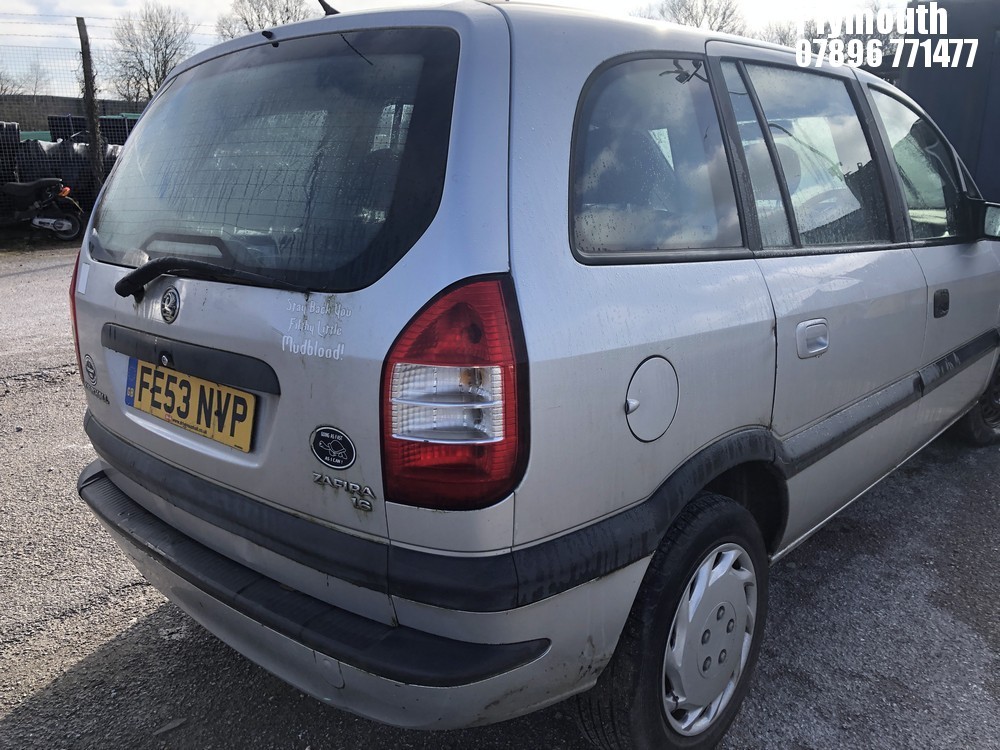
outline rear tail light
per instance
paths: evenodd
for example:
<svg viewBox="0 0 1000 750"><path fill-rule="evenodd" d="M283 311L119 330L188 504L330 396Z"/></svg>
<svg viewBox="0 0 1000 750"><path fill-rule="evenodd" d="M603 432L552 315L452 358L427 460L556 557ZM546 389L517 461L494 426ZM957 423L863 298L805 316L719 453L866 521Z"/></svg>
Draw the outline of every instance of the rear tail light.
<svg viewBox="0 0 1000 750"><path fill-rule="evenodd" d="M468 281L439 295L411 320L390 350L383 376L382 393L383 462L386 498L397 503L450 510L467 510L485 507L506 497L520 478L526 453L526 366L515 298L509 278Z"/></svg>
<svg viewBox="0 0 1000 750"><path fill-rule="evenodd" d="M61 197L65 197L69 195L71 191L70 187L66 186L63 186L59 192L59 196Z"/></svg>
<svg viewBox="0 0 1000 750"><path fill-rule="evenodd" d="M78 252L69 288L69 305L76 358L79 376L83 382L84 376L80 351L77 321L76 300L76 290L80 265L80 253Z"/></svg>

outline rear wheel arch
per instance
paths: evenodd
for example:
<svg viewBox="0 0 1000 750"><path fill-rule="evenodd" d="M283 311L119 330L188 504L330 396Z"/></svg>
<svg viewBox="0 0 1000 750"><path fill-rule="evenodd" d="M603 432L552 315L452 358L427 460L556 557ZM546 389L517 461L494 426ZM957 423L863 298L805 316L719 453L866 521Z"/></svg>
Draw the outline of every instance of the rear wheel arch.
<svg viewBox="0 0 1000 750"><path fill-rule="evenodd" d="M788 513L788 494L784 476L771 464L761 461L751 461L734 466L706 485L706 490L729 497L747 509L754 517L761 531L768 553L774 555L784 534Z"/></svg>
<svg viewBox="0 0 1000 750"><path fill-rule="evenodd" d="M714 747L735 716L746 693L759 650L767 609L768 555L773 553L783 534L787 516L786 462L780 444L766 427L751 427L734 432L701 450L672 473L658 489L649 505L656 518L651 559L612 658L593 689L576 697L579 725L590 743L605 750L620 750L625 747L694 750ZM703 675L691 677L691 658L702 664L699 646L680 645L674 634L685 592L693 592L700 571L711 562L732 555L747 562L755 594L737 631L743 633L739 669L730 676L722 665L733 644L725 640L736 618L721 632L698 621L701 648L710 650L721 642L714 673L709 658L702 666ZM734 597L709 598L711 585L700 596L707 601L722 626ZM720 674L726 686L708 691L710 701L699 703L700 676L718 681ZM682 654L678 659L666 658L675 652Z"/></svg>
<svg viewBox="0 0 1000 750"><path fill-rule="evenodd" d="M1000 439L1000 362L998 362L982 395L963 417L956 424L955 433L967 442L975 446L983 446L997 443Z"/></svg>
<svg viewBox="0 0 1000 750"><path fill-rule="evenodd" d="M522 606L610 573L652 555L661 544L686 508L705 492L721 494L732 493L735 503L749 511L765 542L765 551L772 554L783 533L787 512L787 493L785 483L786 462L780 444L767 428L754 426L738 430L705 447L674 470L644 502L557 540L516 550L513 558L518 582L516 605Z"/></svg>
<svg viewBox="0 0 1000 750"><path fill-rule="evenodd" d="M685 462L663 483L656 493L667 508L665 523L658 531L664 536L684 508L704 491L714 492L730 498L750 511L759 526L769 554L774 554L784 533L788 512L787 478L781 445L768 429L761 427L752 427L737 431L707 446Z"/></svg>

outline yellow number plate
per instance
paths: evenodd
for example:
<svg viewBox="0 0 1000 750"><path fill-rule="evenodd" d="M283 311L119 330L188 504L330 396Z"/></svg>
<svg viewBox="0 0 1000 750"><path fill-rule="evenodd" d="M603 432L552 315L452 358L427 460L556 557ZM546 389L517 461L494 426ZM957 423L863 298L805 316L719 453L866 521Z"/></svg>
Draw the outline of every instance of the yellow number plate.
<svg viewBox="0 0 1000 750"><path fill-rule="evenodd" d="M127 405L182 428L245 452L250 450L254 421L255 395L130 357L125 400Z"/></svg>

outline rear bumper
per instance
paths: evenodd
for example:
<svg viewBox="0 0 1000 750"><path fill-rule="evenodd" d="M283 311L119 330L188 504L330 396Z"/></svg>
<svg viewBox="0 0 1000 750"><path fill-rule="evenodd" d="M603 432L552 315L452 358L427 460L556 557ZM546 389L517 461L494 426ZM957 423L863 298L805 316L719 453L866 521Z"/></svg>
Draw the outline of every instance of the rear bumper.
<svg viewBox="0 0 1000 750"><path fill-rule="evenodd" d="M216 636L283 680L326 703L382 722L408 728L446 729L491 723L535 710L591 686L611 654L628 610L627 604L645 569L646 560L533 606L497 613L469 613L430 608L412 614L427 621L428 628L379 623L292 589L208 548L150 513L109 479L101 460L85 468L79 482L79 494L144 576L165 595ZM522 637L528 634L552 633L552 637ZM450 629L451 638L433 632ZM481 642L469 642L455 635L472 637ZM451 627L435 628L434 624L448 623Z"/></svg>
<svg viewBox="0 0 1000 750"><path fill-rule="evenodd" d="M521 643L495 645L473 644L436 636L410 628L381 624L290 589L217 553L173 529L127 497L101 470L94 467L80 479L79 494L132 558L142 560L141 568L159 567L209 597L273 631L290 638L333 660L345 662L397 682L430 687L452 687L484 680L534 661L548 649L549 641L542 639Z"/></svg>
<svg viewBox="0 0 1000 750"><path fill-rule="evenodd" d="M173 529L126 496L95 462L80 476L79 494L146 578L186 612L225 641L282 678L322 700L390 723L405 726L440 725L446 710L453 711L454 698L448 688L470 687L525 666L545 655L551 643L544 639L508 644L476 644L445 638L410 628L380 624L290 589L213 551ZM343 691L349 679L352 690Z"/></svg>

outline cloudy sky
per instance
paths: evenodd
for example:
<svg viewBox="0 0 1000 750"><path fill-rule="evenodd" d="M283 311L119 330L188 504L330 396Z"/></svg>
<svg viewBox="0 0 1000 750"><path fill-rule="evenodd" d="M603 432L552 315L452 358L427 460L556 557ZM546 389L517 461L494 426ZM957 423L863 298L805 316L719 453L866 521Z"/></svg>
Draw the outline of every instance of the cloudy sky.
<svg viewBox="0 0 1000 750"><path fill-rule="evenodd" d="M12 37L16 34L41 33L30 21L45 21L49 23L71 23L74 16L83 16L91 20L95 37L110 36L110 29L102 29L98 24L110 24L124 12L139 5L138 0L3 0L4 10L0 11L0 33L5 37L11 35L10 43L33 44L27 36ZM828 13L841 11L846 14L864 6L866 0L740 0L746 17L752 26L763 26L772 21L797 21L800 16L809 17L820 11ZM167 4L183 10L198 27L197 32L205 32L204 40L211 43L216 18L230 7L228 0L168 0ZM574 6L620 14L627 14L649 3L631 0L546 0L551 4ZM341 0L337 5L345 9L394 4L405 4L407 0ZM44 43L44 38L38 38L38 43Z"/></svg>

